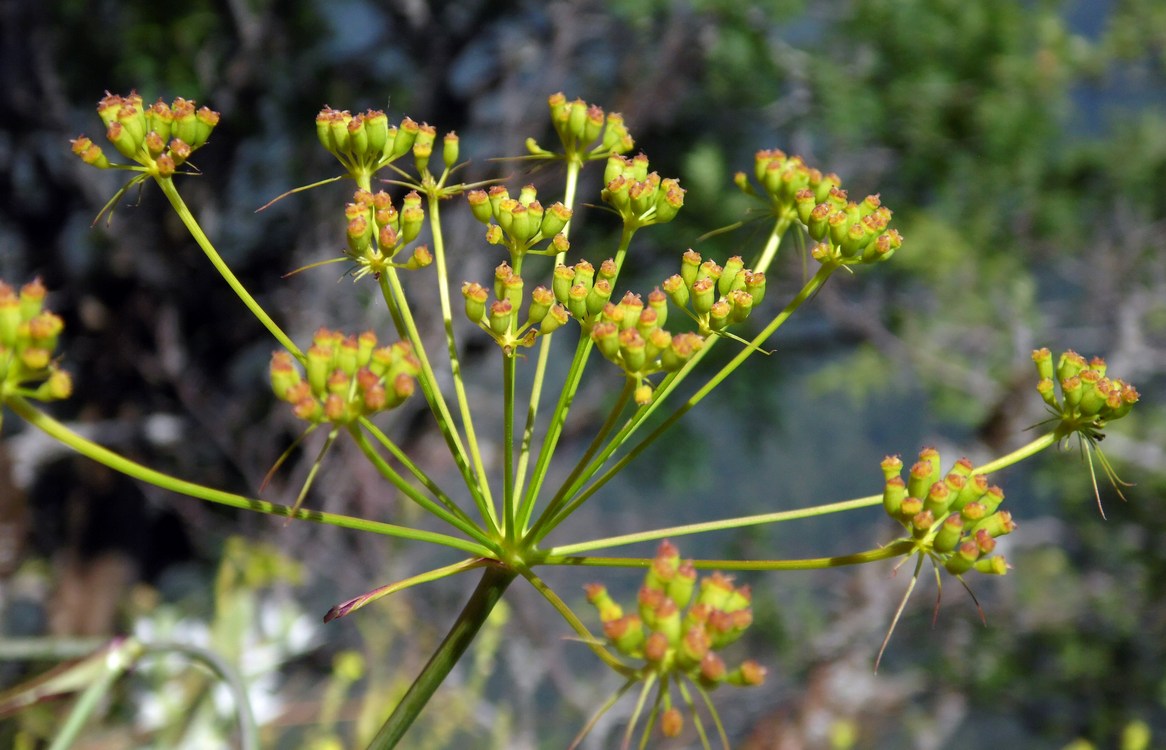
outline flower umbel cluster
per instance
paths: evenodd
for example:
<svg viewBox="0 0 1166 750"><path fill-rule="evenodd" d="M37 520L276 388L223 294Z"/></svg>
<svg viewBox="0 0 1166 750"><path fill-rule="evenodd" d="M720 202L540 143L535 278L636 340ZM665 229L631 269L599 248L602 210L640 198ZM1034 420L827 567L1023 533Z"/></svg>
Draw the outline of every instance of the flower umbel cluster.
<svg viewBox="0 0 1166 750"><path fill-rule="evenodd" d="M602 108L594 104L590 105L580 99L568 101L563 93L559 92L548 97L551 122L567 153L568 159L587 161L606 158L612 154L623 154L631 150L635 143L619 113L605 113ZM538 145L534 138L528 138L525 143L529 154L535 158L555 158L556 155Z"/></svg>
<svg viewBox="0 0 1166 750"><path fill-rule="evenodd" d="M526 185L521 189L517 198L513 198L504 186L496 185L487 190L471 190L466 195L474 217L487 226L486 240L493 245L503 245L510 251L511 263L520 268L523 255L529 252L544 255L554 255L566 251L569 246L563 230L572 216L572 211L559 201L545 209L537 199L537 191L533 185ZM544 250L534 250L534 246L549 239L549 245Z"/></svg>
<svg viewBox="0 0 1166 750"><path fill-rule="evenodd" d="M661 286L675 305L684 310L691 308L692 315L696 320L702 333L719 332L731 324L744 321L753 309L760 304L765 294L766 280L764 274L744 267L743 259L739 256L730 257L723 266L710 259L705 261L700 254L690 249L682 255L681 272L666 279Z"/></svg>
<svg viewBox="0 0 1166 750"><path fill-rule="evenodd" d="M404 341L378 348L376 335L369 330L356 336L320 328L305 356L305 372L301 372L291 354L281 351L273 355L270 368L273 391L278 398L292 404L297 417L312 423L348 424L359 418L397 407L413 393L420 366L409 344Z"/></svg>
<svg viewBox="0 0 1166 750"><path fill-rule="evenodd" d="M699 580L692 562L682 562L677 548L666 540L660 545L640 588L635 611L626 613L601 583L586 586L587 599L597 608L607 641L623 655L643 662L634 675L645 681L645 692L659 679L659 690L649 719L648 730L658 717L664 736L677 736L683 727L683 715L673 703L671 688L674 683L691 711L693 706L686 686L691 685L703 694L722 685L755 686L764 683L766 669L754 661L747 660L730 670L719 652L740 638L753 621L749 586L734 587L732 579L717 572ZM629 726L629 735L637 722L634 717Z"/></svg>
<svg viewBox="0 0 1166 750"><path fill-rule="evenodd" d="M1081 432L1087 437L1100 438L1100 431L1108 422L1126 416L1140 398L1135 386L1120 379L1107 377L1107 363L1099 356L1089 360L1071 349L1062 353L1054 370L1052 354L1048 348L1033 351L1033 357L1040 379L1036 387L1044 401L1062 421L1062 428L1066 436L1074 432ZM1060 397L1057 396L1057 384L1060 388Z"/></svg>
<svg viewBox="0 0 1166 750"><path fill-rule="evenodd" d="M101 168L129 168L162 177L170 176L187 161L192 153L205 144L220 118L218 113L206 107L197 108L194 101L177 98L169 105L160 99L146 108L140 95L133 91L126 97L107 93L98 105L97 111L106 128L106 136L120 154L138 163L139 168L111 163L100 147L83 135L72 141L72 151L89 165Z"/></svg>
<svg viewBox="0 0 1166 750"><path fill-rule="evenodd" d="M72 394L72 380L68 373L59 369L53 355L64 324L61 317L43 308L46 289L38 279L22 286L19 292L0 279L0 396L11 392L44 401L64 399Z"/></svg>
<svg viewBox="0 0 1166 750"><path fill-rule="evenodd" d="M401 210L396 209L389 194L384 191L372 192L358 188L352 202L345 206L345 216L348 222L346 234L348 255L360 265L354 274L354 280L370 274L376 279L389 267L412 270L427 267L434 259L425 245L416 247L407 261L398 263L392 259L408 244L418 237L424 221L424 212L419 194L412 190L403 197Z"/></svg>
<svg viewBox="0 0 1166 750"><path fill-rule="evenodd" d="M991 574L1004 574L1008 568L1003 556L993 555L997 538L1016 529L1010 513L998 509L1005 496L999 486L989 485L986 475L975 472L970 461L961 457L945 475L941 473L940 454L933 448L924 448L919 455L919 459L911 468L905 483L901 476L903 462L896 456L889 456L881 463L885 479L883 505L888 515L900 522L916 542L913 551L924 552L955 576L971 570Z"/></svg>

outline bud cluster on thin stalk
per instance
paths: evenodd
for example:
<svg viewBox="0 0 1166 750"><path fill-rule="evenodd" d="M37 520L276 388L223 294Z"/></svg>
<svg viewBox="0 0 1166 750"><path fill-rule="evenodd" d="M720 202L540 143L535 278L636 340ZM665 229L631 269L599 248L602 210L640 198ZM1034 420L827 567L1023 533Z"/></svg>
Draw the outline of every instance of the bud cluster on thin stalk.
<svg viewBox="0 0 1166 750"><path fill-rule="evenodd" d="M705 261L700 254L689 248L682 256L680 273L667 278L662 285L663 290L677 307L688 312L697 323L701 332L707 334L723 331L730 325L746 320L754 308L760 305L765 295L766 279L764 274L744 267L743 259L739 256L730 257L723 266L710 259Z"/></svg>
<svg viewBox="0 0 1166 750"><path fill-rule="evenodd" d="M944 475L939 452L933 448L924 448L910 469L906 481L902 477L903 462L896 456L888 456L882 463L884 478L883 506L889 516L899 522L916 542L915 550L924 553L957 577L971 570L987 574L1003 575L1009 569L1003 557L993 554L997 538L1013 531L1017 527L1008 511L999 509L1005 495L998 486L990 485L985 474L976 473L969 459L961 458Z"/></svg>
<svg viewBox="0 0 1166 750"><path fill-rule="evenodd" d="M1033 351L1032 356L1040 378L1037 389L1042 399L1061 422L1064 435L1081 432L1089 436L1104 428L1108 422L1124 417L1140 399L1136 387L1120 379L1108 377L1106 361L1098 356L1090 360L1070 349L1061 354L1054 369L1052 354L1048 348Z"/></svg>
<svg viewBox="0 0 1166 750"><path fill-rule="evenodd" d="M749 586L735 586L731 578L715 572L699 580L691 561L682 562L677 547L665 540L660 545L640 588L635 607L626 610L611 597L604 585L595 582L586 587L588 601L597 609L607 642L619 653L638 662L633 672L649 687L654 680L659 686L653 717L660 712L664 736L676 736L683 725L683 718L672 704L671 685L689 684L704 692L723 685L754 686L764 683L766 669L753 660L747 660L730 669L720 652L741 637L753 621ZM633 731L637 716L633 717L628 733Z"/></svg>
<svg viewBox="0 0 1166 750"><path fill-rule="evenodd" d="M524 256L529 253L552 256L566 252L569 246L564 229L572 217L572 211L561 202L557 202L546 208L538 201L536 187L528 184L521 189L517 198L512 197L505 186L495 185L486 190L476 189L466 193L473 216L487 226L486 239L489 244L505 246L510 254L510 264L520 272ZM548 243L544 248L536 249L543 241Z"/></svg>
<svg viewBox="0 0 1166 750"><path fill-rule="evenodd" d="M609 156L605 165L603 180L605 186L601 193L602 200L611 206L624 221L625 226L636 228L671 222L683 206L685 191L675 178L661 178L658 173L649 170L649 162L647 156L641 153L631 159L615 153Z"/></svg>
<svg viewBox="0 0 1166 750"><path fill-rule="evenodd" d="M494 301L490 303L490 291L477 282L465 282L462 287L465 316L489 335L501 348L505 356L512 357L518 347L531 347L539 336L550 334L566 323L569 317L565 308L555 301L552 292L542 285L531 290L526 321L520 324L519 317L524 298L524 281L505 261L496 268L493 286Z"/></svg>
<svg viewBox="0 0 1166 750"><path fill-rule="evenodd" d="M303 370L289 353L281 351L273 354L270 366L271 385L277 398L291 404L296 417L313 424L347 425L363 417L397 407L413 393L420 366L407 341L379 347L376 335L371 331L349 336L322 327L314 336L311 347L307 350Z"/></svg>
<svg viewBox="0 0 1166 750"><path fill-rule="evenodd" d="M169 177L190 158L191 154L205 144L220 118L218 113L206 107L197 108L194 101L177 98L169 105L160 99L147 107L135 90L127 96L108 94L99 102L97 111L106 129L106 138L122 156L137 163L138 167L110 162L101 147L83 135L72 141L72 151L87 164L101 169L116 168L137 170L153 176Z"/></svg>
<svg viewBox="0 0 1166 750"><path fill-rule="evenodd" d="M527 138L526 147L530 158L543 159L563 158L578 163L606 158L612 154L622 154L630 151L635 143L619 113L605 113L602 108L579 99L568 101L562 92L547 97L552 125L564 148L566 154L557 154L539 145L534 138Z"/></svg>
<svg viewBox="0 0 1166 750"><path fill-rule="evenodd" d="M316 116L316 130L318 139L325 149L335 156L350 174L369 176L412 151L424 126L406 117L397 125L390 125L387 116L383 111L371 109L355 115L346 110L337 110L326 106Z"/></svg>
<svg viewBox="0 0 1166 750"><path fill-rule="evenodd" d="M394 260L404 247L418 237L424 223L424 211L420 195L413 190L404 196L400 211L395 207L389 194L382 190L375 193L359 188L354 194L353 201L345 206L347 255L358 263L359 267L354 274L354 280L370 274L377 279L388 268L414 270L427 267L433 262L433 257L426 245L416 246L404 262Z"/></svg>
<svg viewBox="0 0 1166 750"><path fill-rule="evenodd" d="M47 290L37 278L17 290L0 279L0 398L7 394L20 395L43 401L66 399L72 394L72 381L69 374L59 368L55 353L59 338L64 328L63 319L43 306Z"/></svg>

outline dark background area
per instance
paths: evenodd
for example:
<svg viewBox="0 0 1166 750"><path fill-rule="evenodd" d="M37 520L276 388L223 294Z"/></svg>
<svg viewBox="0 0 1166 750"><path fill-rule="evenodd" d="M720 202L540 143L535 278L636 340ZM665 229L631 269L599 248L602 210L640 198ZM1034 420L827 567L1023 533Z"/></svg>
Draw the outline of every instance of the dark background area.
<svg viewBox="0 0 1166 750"><path fill-rule="evenodd" d="M332 266L284 279L289 270L339 254L348 187L332 184L253 212L277 194L338 173L314 136L313 117L324 104L355 111L373 106L459 132L469 180L512 174L514 167L487 158L521 154L527 135L551 144L545 97L558 90L622 113L655 168L689 189L679 219L638 237L626 281L645 290L672 272L686 246L716 257L755 252L763 239L748 227L698 244L703 232L739 220L747 205L730 181L759 148L781 148L842 176L853 197L878 191L907 242L890 264L832 281L773 342L777 356L757 359L579 514L571 539L804 505L877 492L881 456L938 444L948 462L965 453L980 462L1018 446L1043 417L1028 352L1040 345L1107 357L1111 373L1137 384L1144 400L1102 445L1131 487L1125 504L1103 484L1104 523L1075 445L998 476L1020 528L1005 551L1015 569L1006 578L974 581L989 627L953 580L932 628L933 581L926 573L876 677L870 664L910 572L884 565L839 572L751 576L759 619L747 650L772 668L765 688L715 696L742 748L819 747L852 728L855 747L1063 747L1077 737L1111 748L1130 721L1148 722L1159 744L1166 735L1166 526L1159 508L1166 493L1166 231L1166 9L1152 0L1051 2L923 0L457 3L194 1L182 4L8 0L0 9L0 278L16 284L40 275L68 326L62 349L78 388L52 411L134 458L203 483L251 495L300 428L264 384L273 341L222 283L154 188L126 196L109 222L90 226L121 176L88 168L69 152L68 138L102 135L93 106L105 91L198 99L224 116L180 190L235 273L300 343L317 327L388 328L369 285L353 284ZM4 635L102 635L131 629L136 615L168 602L195 617L212 618L214 572L231 534L277 546L301 574L268 577L314 620L339 599L444 562L441 554L336 529L284 524L138 487L36 441L9 413L0 444L0 626ZM532 592L517 592L493 679L479 687L467 676L463 747L563 747L613 685L583 647L559 639L569 631ZM460 578L417 590L316 631L277 671L272 746L305 747L333 653L353 647L384 668L359 684L370 693L412 675L468 590ZM888 540L895 529L876 514L684 540L685 554L799 557L846 553ZM395 521L411 514L347 445L333 453L308 503L323 509ZM499 258L462 205L444 213L454 281L485 278ZM384 424L434 475L453 477L419 399ZM568 450L582 450L617 378L596 362L579 398ZM581 209L572 248L595 261L612 252L619 229L600 212ZM770 276L773 300L800 287L804 260L790 238ZM306 449L281 471L263 497L290 503L315 455ZM497 363L470 338L471 391L485 404L493 397ZM547 573L569 602L592 575ZM33 665L0 664L0 685L12 684ZM435 748L456 741L422 725L418 735ZM553 195L559 176L546 170L528 178ZM598 173L588 173L580 194L596 203ZM610 746L606 725L591 747ZM340 728L353 733L354 707Z"/></svg>

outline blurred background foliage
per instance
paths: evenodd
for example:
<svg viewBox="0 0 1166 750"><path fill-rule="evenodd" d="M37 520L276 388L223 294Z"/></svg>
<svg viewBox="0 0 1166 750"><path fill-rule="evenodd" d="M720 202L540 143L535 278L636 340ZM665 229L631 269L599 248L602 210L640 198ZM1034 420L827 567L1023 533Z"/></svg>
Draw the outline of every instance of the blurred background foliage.
<svg viewBox="0 0 1166 750"><path fill-rule="evenodd" d="M686 246L718 258L755 251L761 238L730 178L759 148L778 147L841 175L854 196L879 191L908 242L890 265L832 282L758 360L576 518L579 537L793 506L878 491L880 457L938 443L949 462L965 452L979 461L1020 444L1041 417L1028 352L1039 345L1106 356L1112 373L1137 383L1144 401L1103 446L1133 487L1125 504L1102 486L1109 521L1099 519L1086 468L1072 452L1044 457L1001 477L1020 528L1006 553L1017 570L1001 580L975 582L989 627L953 583L933 629L927 585L910 606L877 677L870 663L907 577L879 569L753 577L759 622L751 649L773 668L765 689L719 699L740 747L1064 747L1076 739L1109 748L1144 722L1159 744L1166 735L1166 522L1166 454L1166 6L1153 0L874 0L453 2L340 0L192 0L178 7L135 0L0 4L0 277L18 283L40 274L68 325L67 359L78 393L58 410L118 449L178 474L249 494L298 430L262 382L273 343L211 271L154 190L127 197L109 225L89 226L119 177L87 169L68 152L68 138L99 129L92 106L105 90L198 99L224 116L182 192L237 273L299 341L321 324L353 330L388 324L369 291L325 269L283 278L292 269L337 254L346 189L335 185L253 211L283 191L336 173L311 123L319 107L383 108L459 132L470 180L507 174L555 191L557 174L523 175L486 157L520 154L528 134L549 143L544 97L560 90L622 113L661 174L678 176L690 192L679 219L636 238L630 284L644 292L674 270ZM293 599L307 613L416 570L439 554L327 528L295 527L138 488L62 455L7 418L0 457L0 633L10 636L50 633L62 638L130 631L156 608L213 621L214 572L232 534L275 543L302 566ZM309 730L331 711L343 744L367 728L359 695L385 696L413 674L465 595L461 581L444 581L314 631L313 643L284 650L265 738L276 748L329 740ZM499 666L487 684L472 666L450 688L464 703L461 743L473 747L562 747L613 685L540 600L518 591L504 638L481 648ZM844 553L886 540L891 526L873 513L863 518L684 541L685 554L790 556ZM337 452L310 502L326 509L392 519L409 513L351 453ZM480 280L499 261L466 211L445 212L457 276ZM402 411L388 428L437 475L448 477L425 413ZM618 229L599 212L581 209L574 247L604 258ZM497 377L486 347L467 337L478 401L490 412ZM808 260L791 238L772 282L776 295L799 285ZM596 363L575 415L598 413L615 379ZM352 648L377 669L340 691L333 657ZM291 499L315 453L309 447L264 494ZM0 663L0 684L11 685L44 664ZM434 748L453 742L431 715L417 735ZM581 602L579 573L549 573L567 597ZM702 233L746 219L741 228L698 243ZM599 727L590 747L610 746L610 722ZM15 737L18 722L0 723L0 745Z"/></svg>

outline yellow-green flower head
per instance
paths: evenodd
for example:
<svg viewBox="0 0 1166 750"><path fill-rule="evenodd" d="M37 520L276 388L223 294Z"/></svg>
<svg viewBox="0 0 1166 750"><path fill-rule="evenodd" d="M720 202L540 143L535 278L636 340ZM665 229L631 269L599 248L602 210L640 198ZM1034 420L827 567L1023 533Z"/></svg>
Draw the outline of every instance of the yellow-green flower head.
<svg viewBox="0 0 1166 750"><path fill-rule="evenodd" d="M40 280L36 279L17 290L0 279L0 401L7 392L46 401L67 398L72 392L72 381L68 374L58 368L54 355L64 324L61 318L44 307L46 291Z"/></svg>
<svg viewBox="0 0 1166 750"><path fill-rule="evenodd" d="M413 393L420 365L407 341L378 348L375 334L369 331L353 337L323 328L314 335L312 346L307 350L303 372L289 352L275 352L270 368L272 390L278 398L291 404L298 418L315 423L347 424L359 418L397 407Z"/></svg>

